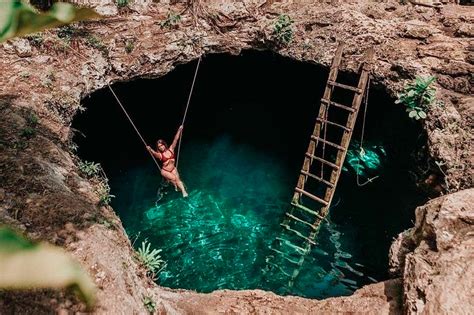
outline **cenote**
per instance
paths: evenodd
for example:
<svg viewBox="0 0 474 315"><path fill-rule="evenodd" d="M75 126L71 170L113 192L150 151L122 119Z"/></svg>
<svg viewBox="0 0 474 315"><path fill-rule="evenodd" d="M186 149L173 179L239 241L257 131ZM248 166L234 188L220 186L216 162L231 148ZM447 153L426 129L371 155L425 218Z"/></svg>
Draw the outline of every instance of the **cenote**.
<svg viewBox="0 0 474 315"><path fill-rule="evenodd" d="M102 88L82 101L86 111L75 118L72 127L78 130L75 137L81 159L101 163L110 181L113 207L121 219L129 237L138 245L147 238L154 248L160 248L167 265L156 280L162 286L208 292L218 289L262 289L287 294L318 298L345 295L366 284L387 279L388 248L394 236L410 226L414 216L414 209L425 200L409 174L415 162L411 155L421 146L421 127L407 117L406 112L380 88L371 86L365 132L364 149L368 158L360 170L360 182L365 182L369 177L380 176L365 186L358 186L354 164L361 132L361 113L359 117L345 165L330 212L330 221L322 226L317 243L303 267L303 271L291 288L282 289L285 284L263 279L269 245L282 230L279 225L289 204L313 127L329 69L312 64L295 61L269 52L245 51L240 56L212 55L203 57L185 127L179 163L180 174L191 196L185 200L171 187L165 187L154 163L108 90ZM158 137L171 141L182 118L196 62L177 66L171 73L157 79L140 79L114 84L115 90L148 143L153 146ZM357 79L354 75L342 74L342 83Z"/></svg>

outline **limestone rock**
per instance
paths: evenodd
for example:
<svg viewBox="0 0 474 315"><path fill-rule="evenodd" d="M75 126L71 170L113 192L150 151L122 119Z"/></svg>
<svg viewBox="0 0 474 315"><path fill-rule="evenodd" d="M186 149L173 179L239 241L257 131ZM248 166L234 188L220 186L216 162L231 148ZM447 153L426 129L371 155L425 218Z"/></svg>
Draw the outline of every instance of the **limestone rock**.
<svg viewBox="0 0 474 315"><path fill-rule="evenodd" d="M32 56L32 48L28 40L23 38L19 38L12 41L12 44L14 49L16 53L19 57L28 57Z"/></svg>
<svg viewBox="0 0 474 315"><path fill-rule="evenodd" d="M402 36L407 38L420 39L425 39L431 36L436 33L440 33L440 30L433 28L433 26L423 22L415 20L416 21L411 21L407 23L403 26L403 32Z"/></svg>
<svg viewBox="0 0 474 315"><path fill-rule="evenodd" d="M474 37L474 25L471 23L461 23L459 27L455 34L460 37Z"/></svg>
<svg viewBox="0 0 474 315"><path fill-rule="evenodd" d="M414 227L400 234L392 246L390 259L391 271L403 273L405 311L409 314L425 313L430 314L468 314L474 310L474 250L474 189L468 189L457 193L435 199L416 210L416 222Z"/></svg>

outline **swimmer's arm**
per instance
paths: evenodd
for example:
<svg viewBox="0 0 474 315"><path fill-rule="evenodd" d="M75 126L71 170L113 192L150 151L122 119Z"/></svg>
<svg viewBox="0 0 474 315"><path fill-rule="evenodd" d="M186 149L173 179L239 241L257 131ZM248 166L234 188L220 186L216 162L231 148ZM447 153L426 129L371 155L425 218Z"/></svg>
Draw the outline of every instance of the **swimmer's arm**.
<svg viewBox="0 0 474 315"><path fill-rule="evenodd" d="M173 151L174 151L174 150L181 135L183 127L183 125L181 125L178 130L171 145L170 146L170 150Z"/></svg>

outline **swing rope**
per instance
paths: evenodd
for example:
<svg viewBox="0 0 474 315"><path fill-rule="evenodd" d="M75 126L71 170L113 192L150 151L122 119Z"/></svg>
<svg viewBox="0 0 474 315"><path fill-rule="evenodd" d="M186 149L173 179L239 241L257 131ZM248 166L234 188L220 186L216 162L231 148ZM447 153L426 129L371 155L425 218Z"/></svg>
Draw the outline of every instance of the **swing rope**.
<svg viewBox="0 0 474 315"><path fill-rule="evenodd" d="M109 82L106 82L107 86L110 91L114 97L117 103L123 112L135 131L138 136L144 145L146 146L148 145L141 134L136 126L122 103L111 86ZM199 57L192 83L186 106L181 125L184 125L186 118L192 95L201 60L201 57ZM178 144L177 156L176 161L176 167L178 167L180 148L181 147L182 133L181 133ZM152 152L148 152L159 170L161 173L161 168L158 162ZM83 58L87 59L87 57L76 50L69 46L68 48L74 53L79 56ZM92 65L98 73L100 73L94 64Z"/></svg>
<svg viewBox="0 0 474 315"><path fill-rule="evenodd" d="M374 177L370 178L366 179L368 180L363 183L360 183L359 173L360 165L360 161L365 154L365 152L363 148L364 137L365 131L366 115L368 107L368 100L370 85L370 77L369 75L366 91L364 97L364 111L362 128L360 144L359 151L359 156L357 160L356 179L357 185L360 187L364 186L379 177L378 175Z"/></svg>
<svg viewBox="0 0 474 315"><path fill-rule="evenodd" d="M188 110L193 92L195 83L199 68L201 60L201 57L199 57L197 65L195 71L192 83L188 97L186 106L185 110L181 124L183 126L185 122L187 115ZM178 167L180 150L181 146L182 137L183 130L181 130L181 134L179 138L178 147L176 157L176 168Z"/></svg>
<svg viewBox="0 0 474 315"><path fill-rule="evenodd" d="M125 108L116 94L110 85L108 81L106 84L113 95L118 104L124 113L139 137L145 146L148 146L138 129L133 122L131 118L127 112ZM74 54L87 60L86 56L70 46L67 46ZM149 153L160 172L161 172L161 168L158 163L156 159L150 151ZM93 67L94 67L98 74L100 74L99 70L97 68L94 63L92 63ZM52 38L56 40L54 37Z"/></svg>
<svg viewBox="0 0 474 315"><path fill-rule="evenodd" d="M121 102L108 82L107 85L109 89L115 98L118 104L122 110L132 126L141 140L146 147L147 145L147 144L139 131L135 125L133 121L129 115ZM155 157L152 153L153 152L149 152L149 153L157 167L161 172L161 168Z"/></svg>

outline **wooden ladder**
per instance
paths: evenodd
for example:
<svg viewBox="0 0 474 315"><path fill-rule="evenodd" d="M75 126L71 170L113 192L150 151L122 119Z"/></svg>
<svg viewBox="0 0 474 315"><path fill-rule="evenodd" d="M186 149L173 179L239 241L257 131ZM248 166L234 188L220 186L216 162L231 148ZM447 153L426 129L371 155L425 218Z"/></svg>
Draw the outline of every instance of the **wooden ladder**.
<svg viewBox="0 0 474 315"><path fill-rule="evenodd" d="M282 235L276 239L270 248L272 252L267 258L267 267L290 278L290 287L299 273L306 256L310 251L312 245L316 245L316 239L321 223L326 219L336 189L355 124L358 112L366 90L369 76L369 67L374 55L374 49L369 49L365 54L360 69L360 75L357 87L337 82L338 73L342 58L343 44L339 44L333 59L325 89L321 102L320 108L304 159L289 211L285 214L285 218L281 224L284 228ZM334 101L337 89L345 90L349 93L353 93L352 104L348 106ZM335 110L339 112L334 118L330 113ZM290 270L282 268L289 262Z"/></svg>

